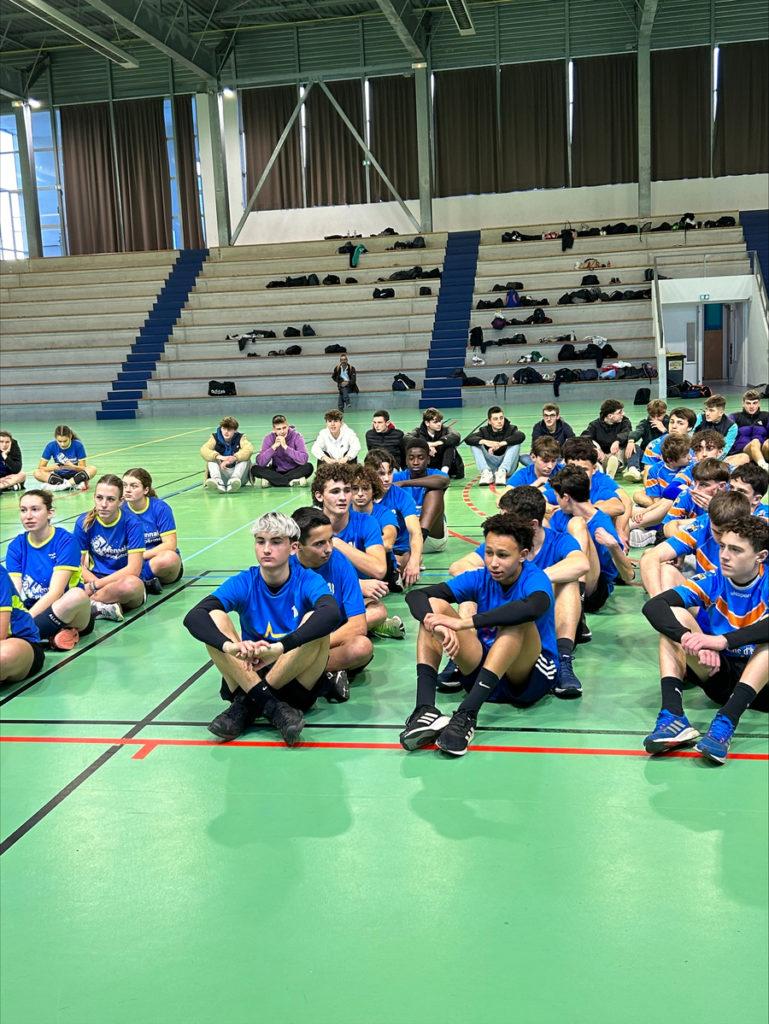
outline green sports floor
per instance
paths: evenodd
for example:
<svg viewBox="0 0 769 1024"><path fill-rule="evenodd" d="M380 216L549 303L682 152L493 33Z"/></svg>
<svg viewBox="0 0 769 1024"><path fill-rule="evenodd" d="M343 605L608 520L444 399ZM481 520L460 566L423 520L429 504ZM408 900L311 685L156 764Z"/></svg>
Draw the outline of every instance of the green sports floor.
<svg viewBox="0 0 769 1024"><path fill-rule="evenodd" d="M222 1020L234 1024L390 1024L394 1021L547 1024L610 1024L695 1018L765 1024L767 1017L767 716L747 711L725 767L715 768L691 753L651 760L640 747L658 712L657 640L640 612L644 592L637 586L618 588L608 607L591 619L594 641L578 648L574 665L586 691L579 702L547 698L530 710L486 707L468 757L453 761L430 749L406 755L397 736L414 702L415 628L400 595L388 601L407 623L406 641L377 640L375 657L344 706L321 703L309 713L302 746L285 749L268 727L256 727L240 741L222 747L205 728L221 708L218 674L180 622L189 608L231 574L253 563L249 523L268 508L289 511L308 501L308 490L251 489L227 496L204 491L198 449L214 423L190 417L120 423L73 423L101 474L144 465L174 509L185 568L184 579L119 624L103 622L69 654L50 655L37 679L0 688L0 913L0 1015L5 1024L205 1024ZM446 553L426 556L425 583L444 579L449 563L480 540L483 515L494 511L494 491L453 483L447 500L451 539ZM52 423L11 426L31 469L52 432ZM56 522L68 527L91 503L92 493L56 496ZM0 501L0 555L19 529L15 494ZM693 725L707 727L714 710L701 692L690 689L684 699ZM594 403L569 402L562 412L578 431L595 413ZM540 406L516 404L512 418L529 434ZM266 416L240 421L256 445L268 428ZM464 408L455 417L463 434L478 422L480 410ZM291 417L307 438L315 437L321 417ZM370 424L370 412L346 417L361 434ZM409 430L419 414L401 410L396 423ZM476 479L471 462L464 485Z"/></svg>

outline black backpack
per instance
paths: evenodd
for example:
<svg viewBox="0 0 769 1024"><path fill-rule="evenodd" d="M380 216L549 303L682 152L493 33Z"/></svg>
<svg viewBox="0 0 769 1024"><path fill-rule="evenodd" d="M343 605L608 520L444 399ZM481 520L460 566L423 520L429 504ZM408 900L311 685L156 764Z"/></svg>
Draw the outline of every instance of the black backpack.
<svg viewBox="0 0 769 1024"><path fill-rule="evenodd" d="M301 355L302 351L301 346L297 345L291 345L286 348L285 353L286 355L293 356Z"/></svg>
<svg viewBox="0 0 769 1024"><path fill-rule="evenodd" d="M223 381L209 380L208 391L208 396L236 396L237 394L234 382L230 381Z"/></svg>
<svg viewBox="0 0 769 1024"><path fill-rule="evenodd" d="M528 384L541 383L543 379L542 375L532 367L528 366L516 370L512 377L520 384Z"/></svg>
<svg viewBox="0 0 769 1024"><path fill-rule="evenodd" d="M567 343L562 346L557 357L558 361L567 361L576 359L577 355L575 347L572 343Z"/></svg>
<svg viewBox="0 0 769 1024"><path fill-rule="evenodd" d="M334 354L347 353L347 348L338 344L333 344L326 346L324 350L325 354Z"/></svg>
<svg viewBox="0 0 769 1024"><path fill-rule="evenodd" d="M650 400L650 389L647 387L643 387L636 390L633 402L634 406L646 406Z"/></svg>
<svg viewBox="0 0 769 1024"><path fill-rule="evenodd" d="M506 373L502 372L495 374L493 381L495 396L498 392L498 387L504 387L504 395L506 398L506 390L510 378Z"/></svg>
<svg viewBox="0 0 769 1024"><path fill-rule="evenodd" d="M393 377L392 390L396 391L401 390L412 390L416 388L416 382L401 371Z"/></svg>
<svg viewBox="0 0 769 1024"><path fill-rule="evenodd" d="M600 283L596 275L592 274L588 274L583 276L581 283L582 286L597 285Z"/></svg>

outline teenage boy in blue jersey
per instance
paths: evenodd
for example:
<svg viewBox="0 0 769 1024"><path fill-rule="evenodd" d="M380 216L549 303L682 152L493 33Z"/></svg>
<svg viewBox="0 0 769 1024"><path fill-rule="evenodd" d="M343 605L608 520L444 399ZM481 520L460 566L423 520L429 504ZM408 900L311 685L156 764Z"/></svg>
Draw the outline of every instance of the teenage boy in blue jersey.
<svg viewBox="0 0 769 1024"><path fill-rule="evenodd" d="M529 485L537 488L541 491L545 488L550 478L557 470L561 456L561 447L555 439L550 437L539 437L532 443L529 463L518 468L507 482L508 486L515 488L522 485Z"/></svg>
<svg viewBox="0 0 769 1024"><path fill-rule="evenodd" d="M629 496L614 479L599 469L597 449L591 440L584 437L575 437L566 441L562 447L562 459L565 464L583 468L588 475L590 482L590 501L601 511L606 513L613 521L618 534L626 546L629 539L629 523L632 510L632 503ZM543 491L549 506L557 506L557 500L550 482Z"/></svg>
<svg viewBox="0 0 769 1024"><path fill-rule="evenodd" d="M349 679L373 659L373 642L368 638L364 600L357 574L351 563L333 544L333 532L330 519L322 510L312 506L296 509L292 515L300 530L299 546L295 557L300 565L317 573L324 581L340 608L341 620L329 637L330 646L326 674L329 684L324 696L331 702L343 702L350 698Z"/></svg>
<svg viewBox="0 0 769 1024"><path fill-rule="evenodd" d="M735 521L720 537L720 569L700 575L647 601L642 611L660 635L659 652L662 704L654 730L643 741L648 753L663 753L692 744L699 736L684 714L682 695L684 680L701 688L720 707L705 736L697 741L697 749L713 763L724 764L734 732L746 708L769 712L769 695L765 687L769 678L769 576L766 565L769 548L769 523L759 517L747 516ZM699 618L704 613L708 628L701 628ZM699 608L698 619L691 612Z"/></svg>
<svg viewBox="0 0 769 1024"><path fill-rule="evenodd" d="M765 496L769 485L769 473L755 462L750 462L737 467L732 473L729 486L732 491L740 491L748 498L751 508L751 514L765 518L769 518L769 506L762 500Z"/></svg>
<svg viewBox="0 0 769 1024"><path fill-rule="evenodd" d="M445 490L449 487L450 479L448 475L428 467L430 452L427 442L422 438L411 436L406 441L406 469L393 474L393 483L400 488L409 489L414 500L419 517L423 541L423 553L441 552L446 549L448 537L445 515Z"/></svg>
<svg viewBox="0 0 769 1024"><path fill-rule="evenodd" d="M398 532L392 548L401 577L404 586L411 586L419 580L423 542L421 526L411 489L393 486L393 476L396 466L392 455L385 449L374 448L365 456L364 465L374 468L385 490L381 499L375 499L383 507L395 513L399 526Z"/></svg>
<svg viewBox="0 0 769 1024"><path fill-rule="evenodd" d="M534 538L531 525L522 517L508 512L488 518L483 527L486 545L484 568L464 573L445 583L410 591L406 598L411 613L420 623L417 645L417 685L416 706L399 738L405 750L414 750L436 741L440 750L455 757L464 755L474 734L479 708L488 700L524 707L531 705L550 692L557 676L553 590L547 575L526 559ZM438 667L443 652L453 659L460 671L467 695L450 719L435 706ZM478 609L472 615L463 612L471 603Z"/></svg>
<svg viewBox="0 0 769 1024"><path fill-rule="evenodd" d="M339 623L339 606L319 575L290 558L298 551L300 531L293 519L282 513L270 512L257 519L252 528L257 564L233 577L189 611L183 622L188 631L205 646L222 678L221 696L231 704L208 725L209 730L224 741L237 738L261 715L279 730L287 745L297 744L304 724L303 711L310 709L326 686L325 672L329 651L329 636ZM228 613L237 612L241 629L237 631Z"/></svg>

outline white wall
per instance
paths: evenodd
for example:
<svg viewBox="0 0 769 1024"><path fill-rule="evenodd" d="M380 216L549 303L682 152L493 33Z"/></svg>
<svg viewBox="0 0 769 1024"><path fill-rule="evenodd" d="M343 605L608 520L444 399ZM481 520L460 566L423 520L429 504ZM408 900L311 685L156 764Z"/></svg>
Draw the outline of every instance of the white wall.
<svg viewBox="0 0 769 1024"><path fill-rule="evenodd" d="M745 356L747 360L747 368L746 379L748 384L757 384L769 382L769 321L759 293L757 280L754 276L752 299L750 303L749 319L747 327L747 343Z"/></svg>

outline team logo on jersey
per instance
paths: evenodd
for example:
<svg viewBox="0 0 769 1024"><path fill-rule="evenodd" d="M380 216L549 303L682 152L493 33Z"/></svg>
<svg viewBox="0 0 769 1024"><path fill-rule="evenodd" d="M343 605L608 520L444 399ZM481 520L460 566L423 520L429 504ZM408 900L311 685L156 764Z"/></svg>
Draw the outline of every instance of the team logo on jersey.
<svg viewBox="0 0 769 1024"><path fill-rule="evenodd" d="M91 541L91 549L93 554L104 560L120 558L127 556L127 544L124 544L120 547L114 547L107 538L100 535L94 535Z"/></svg>
<svg viewBox="0 0 769 1024"><path fill-rule="evenodd" d="M278 640L282 638L288 634L284 632L278 632L274 631L270 623L268 622L263 634L264 639L271 639Z"/></svg>

